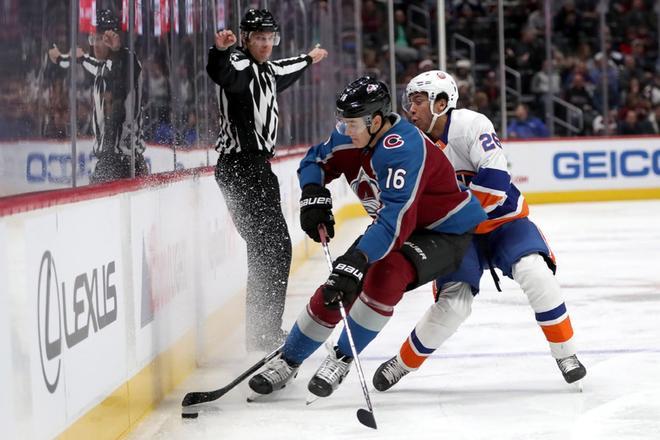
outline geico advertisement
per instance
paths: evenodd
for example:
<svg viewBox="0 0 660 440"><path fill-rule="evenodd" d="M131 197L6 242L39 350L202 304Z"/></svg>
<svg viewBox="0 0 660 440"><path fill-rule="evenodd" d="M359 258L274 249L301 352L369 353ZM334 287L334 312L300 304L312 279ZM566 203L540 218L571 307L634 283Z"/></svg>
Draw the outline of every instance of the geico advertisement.
<svg viewBox="0 0 660 440"><path fill-rule="evenodd" d="M534 142L510 142L505 144L505 151L508 158L513 181L523 192L544 192L576 190L641 188L660 188L660 137L627 139L623 138L605 140L595 139Z"/></svg>
<svg viewBox="0 0 660 440"><path fill-rule="evenodd" d="M27 286L30 299L27 315L30 319L31 347L31 379L34 420L41 420L36 428L40 435L50 436L95 404L124 381L127 373L125 320L126 294L120 244L120 203L115 200L96 200L50 214L28 219L25 221Z"/></svg>
<svg viewBox="0 0 660 440"><path fill-rule="evenodd" d="M40 190L70 187L72 183L72 170L73 166L71 144L48 141L38 142L30 141L9 143L0 143L0 165L3 177L3 189L0 196ZM146 163L151 173L170 171L197 167L215 163L218 154L213 150L187 149L174 150L165 146L148 145L144 154ZM86 185L97 161L92 152L93 140L83 139L76 143L76 179L78 185Z"/></svg>
<svg viewBox="0 0 660 440"><path fill-rule="evenodd" d="M12 328L9 319L10 304L9 287L7 283L8 275L6 253L9 249L4 248L0 250L0 387L3 389L0 393L0 424L2 427L2 433L4 438L15 438L15 417L12 403L15 403L14 375L11 374L12 358L12 349L10 343L10 335ZM7 237L4 224L0 223L0 243L7 244Z"/></svg>
<svg viewBox="0 0 660 440"><path fill-rule="evenodd" d="M137 287L135 292L136 346L137 368L175 342L194 325L195 296L195 252L200 252L194 241L198 231L195 226L197 198L194 193L197 182L189 180L154 191L133 194L131 198L131 223L133 274L133 285Z"/></svg>

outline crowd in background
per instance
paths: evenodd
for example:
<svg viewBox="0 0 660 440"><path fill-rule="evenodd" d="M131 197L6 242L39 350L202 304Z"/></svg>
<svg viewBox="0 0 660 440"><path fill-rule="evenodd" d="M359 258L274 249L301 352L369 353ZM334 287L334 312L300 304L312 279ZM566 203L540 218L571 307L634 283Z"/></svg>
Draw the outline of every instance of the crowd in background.
<svg viewBox="0 0 660 440"><path fill-rule="evenodd" d="M600 49L598 0L564 0L553 2L552 33L552 65L545 59L543 0L510 0L504 9L506 65L520 73L521 96L507 96L508 137L543 137L549 134L544 102L548 91L581 110L583 122L578 132L555 126L555 135L642 134L660 134L660 64L657 21L653 0L611 0L606 19L607 50L603 53ZM47 49L57 43L62 51L68 50L67 2L48 2L8 0L3 6L0 57L3 80L0 84L0 139L50 138L65 139L71 135L66 71L48 62ZM151 143L184 147L212 143L214 135L213 123L216 119L213 88L203 88L206 49L209 44L204 35L178 33L175 48L168 32L158 37L142 35L136 38L136 53L144 70L144 138ZM497 23L497 0L446 0L446 19L448 47L448 69L456 78L460 91L459 107L467 107L485 113L497 126L500 122L500 80L498 72ZM400 87L417 74L437 67L437 36L435 0L394 1L396 79ZM366 0L361 3L362 70L381 79L389 80L388 15L386 1ZM77 87L77 135L91 136L91 83L79 72ZM459 43L454 50L450 41L455 34L473 42L476 50L473 61ZM350 24L339 32L348 54L342 54L342 63L347 63L356 52L344 34L350 34ZM570 123L575 116L566 112L566 107L555 104L554 111L557 117ZM604 115L603 75L607 75L609 111ZM329 9L331 1L309 0L308 8ZM342 4L351 9L354 0L344 0ZM121 1L109 1L117 9L121 10ZM198 106L201 100L208 104L202 111ZM283 104L282 113L293 112ZM207 118L211 123L201 124L201 118ZM36 15L49 18L33 20ZM286 123L282 130L292 130Z"/></svg>
<svg viewBox="0 0 660 440"><path fill-rule="evenodd" d="M520 74L521 96L507 96L509 118L508 137L544 137L549 135L545 113L545 101L548 91L582 111L583 121L581 129L570 131L557 126L556 135L603 135L607 124L609 135L660 134L660 60L658 48L658 22L653 0L614 0L609 2L605 31L606 51L600 51L598 0L564 0L553 2L552 31L552 64L546 60L544 2L540 0L507 1L504 9L505 39L505 64ZM459 87L459 107L467 107L485 114L497 125L500 121L500 81L498 71L497 0L452 0L446 2L447 39L458 33L475 44L474 66L466 50L451 51L453 45L448 43L448 69L454 76ZM395 14L395 45L397 84L404 84L418 73L437 67L436 53L435 1L410 1L397 4ZM364 63L367 71L377 76L386 76L388 65L387 34L381 31L387 27L387 7L385 1L367 0L363 2L362 23L364 34ZM554 111L558 118L571 122L575 115L566 113L566 107L555 104ZM603 75L607 75L608 114L604 115ZM424 31L422 9L431 17L431 27Z"/></svg>

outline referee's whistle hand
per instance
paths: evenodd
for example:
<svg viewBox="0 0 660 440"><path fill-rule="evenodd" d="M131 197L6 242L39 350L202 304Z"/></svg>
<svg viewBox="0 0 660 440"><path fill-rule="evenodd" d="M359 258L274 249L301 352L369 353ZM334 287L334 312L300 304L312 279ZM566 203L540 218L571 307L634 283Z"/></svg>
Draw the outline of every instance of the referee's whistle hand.
<svg viewBox="0 0 660 440"><path fill-rule="evenodd" d="M215 38L215 45L218 50L224 50L228 48L236 43L237 39L234 33L230 30L221 30L216 33Z"/></svg>
<svg viewBox="0 0 660 440"><path fill-rule="evenodd" d="M325 49L318 47L313 48L308 54L313 60L313 64L315 64L319 62L328 56L328 52Z"/></svg>

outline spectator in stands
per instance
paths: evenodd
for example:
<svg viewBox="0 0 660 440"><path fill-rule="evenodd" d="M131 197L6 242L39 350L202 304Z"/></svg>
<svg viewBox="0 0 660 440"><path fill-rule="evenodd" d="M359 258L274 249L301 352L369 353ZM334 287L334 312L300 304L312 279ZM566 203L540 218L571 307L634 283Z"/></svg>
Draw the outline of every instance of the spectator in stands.
<svg viewBox="0 0 660 440"><path fill-rule="evenodd" d="M620 81L621 87L625 90L629 88L630 81L634 78L639 81L643 78L644 74L643 70L639 67L634 56L629 54L624 56L624 61L623 66L621 70Z"/></svg>
<svg viewBox="0 0 660 440"><path fill-rule="evenodd" d="M648 119L649 122L654 134L660 134L660 104L656 105L655 104L654 110L653 112L649 114Z"/></svg>
<svg viewBox="0 0 660 440"><path fill-rule="evenodd" d="M619 106L620 100L619 71L615 64L608 58L604 57L602 53L598 53L594 58L594 62L589 70L589 75L595 85L593 100L596 108L599 112L603 112L603 76L607 74L607 80L609 107Z"/></svg>
<svg viewBox="0 0 660 440"><path fill-rule="evenodd" d="M488 117L489 120L492 121L497 131L498 131L500 116L498 111L495 105L489 101L488 95L483 91L477 91L474 95L470 109L477 112L481 113Z"/></svg>
<svg viewBox="0 0 660 440"><path fill-rule="evenodd" d="M652 11L648 10L644 1L645 0L633 0L627 13L625 13L622 20L625 28L632 29L636 29L642 27L654 27Z"/></svg>
<svg viewBox="0 0 660 440"><path fill-rule="evenodd" d="M630 98L641 99L641 84L639 78L634 77L629 80L628 86L621 94L622 101L627 102Z"/></svg>
<svg viewBox="0 0 660 440"><path fill-rule="evenodd" d="M383 10L374 0L366 0L362 5L362 9L361 16L364 41L365 47L381 50L382 47L385 42L383 39L386 34L387 24Z"/></svg>
<svg viewBox="0 0 660 440"><path fill-rule="evenodd" d="M434 69L434 65L433 61L429 58L426 58L419 62L418 66L418 70L417 74L425 72Z"/></svg>
<svg viewBox="0 0 660 440"><path fill-rule="evenodd" d="M626 112L625 119L620 123L619 130L619 134L627 135L653 134L653 129L648 120L639 120L638 117L637 112L631 109Z"/></svg>
<svg viewBox="0 0 660 440"><path fill-rule="evenodd" d="M529 115L529 107L525 104L521 103L516 106L515 113L516 119L510 123L507 130L509 137L522 139L529 138L540 138L549 136L548 130L543 121L538 118Z"/></svg>
<svg viewBox="0 0 660 440"><path fill-rule="evenodd" d="M610 135L617 134L618 132L617 115L618 111L616 108L610 110L607 118L603 117L603 115L599 114L594 118L592 125L593 134L597 136L606 135ZM606 133L605 126L606 122L608 125L608 130Z"/></svg>
<svg viewBox="0 0 660 440"><path fill-rule="evenodd" d="M470 97L474 95L475 89L475 81L471 73L471 62L466 59L461 59L456 62L456 71L454 77L460 91L462 89L463 93L468 93Z"/></svg>
<svg viewBox="0 0 660 440"><path fill-rule="evenodd" d="M541 70L544 57L544 48L541 42L537 37L536 31L532 28L524 28L521 33L521 38L515 48L513 55L513 60L516 69L519 70L522 76L522 87L524 95L530 92L531 79L535 72Z"/></svg>
<svg viewBox="0 0 660 440"><path fill-rule="evenodd" d="M553 67L552 62L545 60L543 63L543 69L535 74L532 80L531 90L535 95L537 104L542 107L548 92L552 93L554 95L558 95L560 91L560 87L561 79L558 71L552 68Z"/></svg>
<svg viewBox="0 0 660 440"><path fill-rule="evenodd" d="M580 11L578 11L573 0L565 0L555 16L554 21L553 28L557 34L561 37L561 45L562 49L573 48L577 47L580 39L582 17Z"/></svg>
<svg viewBox="0 0 660 440"><path fill-rule="evenodd" d="M405 11L401 9L397 9L394 14L394 35L395 53L398 60L406 66L410 63L418 61L420 57L419 51L412 46L412 37L407 26L406 16Z"/></svg>
<svg viewBox="0 0 660 440"><path fill-rule="evenodd" d="M365 72L365 74L377 79L383 79L383 72L387 70L383 59L380 55L380 52L375 49L371 48L365 48L363 52L363 57Z"/></svg>
<svg viewBox="0 0 660 440"><path fill-rule="evenodd" d="M585 79L583 75L578 73L573 76L573 78L570 86L563 97L566 101L579 108L584 112L591 111L594 107L593 100L591 95L586 88Z"/></svg>
<svg viewBox="0 0 660 440"><path fill-rule="evenodd" d="M491 70L487 72L481 90L485 92L490 102L494 102L499 100L500 91L499 86L499 82L496 75L495 71Z"/></svg>
<svg viewBox="0 0 660 440"><path fill-rule="evenodd" d="M660 105L660 71L656 71L652 81L644 87L642 93L644 97L650 101L653 106ZM659 58L658 58L660 63L660 56Z"/></svg>
<svg viewBox="0 0 660 440"><path fill-rule="evenodd" d="M583 114L585 131L583 134L588 134L592 126L593 128L593 120L597 115L592 96L588 89L584 76L580 73L576 73L573 78L570 86L564 95L564 100L581 110ZM574 114L572 111L567 114L560 114L560 117L568 118L568 122L572 124L576 124L578 115Z"/></svg>

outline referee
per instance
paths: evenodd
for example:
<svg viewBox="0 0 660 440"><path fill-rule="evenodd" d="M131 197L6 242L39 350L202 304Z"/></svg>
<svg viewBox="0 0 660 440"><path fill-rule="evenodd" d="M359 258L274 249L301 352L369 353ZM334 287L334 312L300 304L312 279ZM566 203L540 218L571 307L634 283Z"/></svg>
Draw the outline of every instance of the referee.
<svg viewBox="0 0 660 440"><path fill-rule="evenodd" d="M98 160L93 172L90 176L90 183L101 183L131 177L131 155L134 155L135 177L146 176L149 172L143 154L145 148L142 129L142 70L140 61L121 44L119 19L110 9L101 9L97 11L96 34L89 36L89 43L93 51L93 56L78 48L76 52L76 61L80 63L86 75L93 79L92 97L94 110L92 116L95 140L92 151ZM71 63L71 54L62 54L55 45L48 53L51 61L63 68L69 68ZM133 61L134 87L129 89L129 69Z"/></svg>
<svg viewBox="0 0 660 440"><path fill-rule="evenodd" d="M234 223L247 246L248 270L246 305L246 344L248 351L269 351L284 342L285 334L281 328L291 257L291 241L281 208L278 179L271 169L270 159L274 156L278 124L278 107L276 95L294 83L310 65L318 62L327 56L327 51L317 47L305 55L269 62L273 47L279 44L279 27L273 15L267 10L248 9L240 24L241 47L229 49L238 40L231 30L218 31L215 36L215 45L209 49L207 73L218 86L219 118L219 135L215 148L220 153L215 172L215 177L223 194Z"/></svg>

